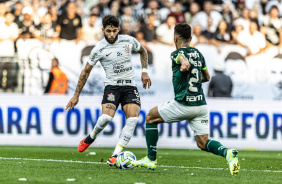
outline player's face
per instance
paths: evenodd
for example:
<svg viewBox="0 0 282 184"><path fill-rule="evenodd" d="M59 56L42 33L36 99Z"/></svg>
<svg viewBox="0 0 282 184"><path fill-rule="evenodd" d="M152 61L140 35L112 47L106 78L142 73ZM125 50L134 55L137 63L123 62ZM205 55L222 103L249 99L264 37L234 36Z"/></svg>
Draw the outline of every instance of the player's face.
<svg viewBox="0 0 282 184"><path fill-rule="evenodd" d="M282 96L282 59L278 58L274 58L271 63L270 68L270 72L269 81L271 85L271 88L274 94L278 96Z"/></svg>
<svg viewBox="0 0 282 184"><path fill-rule="evenodd" d="M105 28L102 28L102 30L104 34L106 40L111 44L115 43L116 39L117 40L119 29L118 27L110 26L110 25Z"/></svg>

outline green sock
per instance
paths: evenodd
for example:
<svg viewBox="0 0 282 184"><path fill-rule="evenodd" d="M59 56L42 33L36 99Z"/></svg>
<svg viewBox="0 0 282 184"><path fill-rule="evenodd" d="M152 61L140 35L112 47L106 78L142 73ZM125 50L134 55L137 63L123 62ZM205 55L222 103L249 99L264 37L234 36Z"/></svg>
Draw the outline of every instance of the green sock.
<svg viewBox="0 0 282 184"><path fill-rule="evenodd" d="M145 133L147 145L148 153L148 158L152 161L156 160L157 149L158 133L158 129L157 124L151 123L146 123L146 133Z"/></svg>
<svg viewBox="0 0 282 184"><path fill-rule="evenodd" d="M221 156L226 157L227 149L229 148L224 147L220 142L213 140L208 140L205 145L205 151L210 152L216 155L220 155Z"/></svg>

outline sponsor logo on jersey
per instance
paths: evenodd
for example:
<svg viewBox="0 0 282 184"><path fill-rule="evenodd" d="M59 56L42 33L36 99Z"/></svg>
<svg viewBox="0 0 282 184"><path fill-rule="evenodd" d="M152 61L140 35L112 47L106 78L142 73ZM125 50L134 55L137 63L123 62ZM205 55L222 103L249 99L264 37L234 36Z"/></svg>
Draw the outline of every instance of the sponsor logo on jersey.
<svg viewBox="0 0 282 184"><path fill-rule="evenodd" d="M193 52L195 53L187 53L189 56L190 57L198 58L199 57L199 53L195 51Z"/></svg>
<svg viewBox="0 0 282 184"><path fill-rule="evenodd" d="M190 64L194 65L196 67L202 67L202 65L201 61L195 61L191 58L188 59Z"/></svg>
<svg viewBox="0 0 282 184"><path fill-rule="evenodd" d="M119 69L125 68L124 67L124 65L117 63L118 64L114 64L113 67L114 70Z"/></svg>
<svg viewBox="0 0 282 184"><path fill-rule="evenodd" d="M131 83L133 82L130 80L117 80L117 84L121 84L126 83L126 84Z"/></svg>
<svg viewBox="0 0 282 184"><path fill-rule="evenodd" d="M130 49L129 45L126 45L122 47L124 48L126 53L130 53L131 49Z"/></svg>
<svg viewBox="0 0 282 184"><path fill-rule="evenodd" d="M128 68L123 68L114 70L114 73L118 74L124 72L132 70L132 67L126 67ZM122 67L123 67L123 66L122 65ZM115 69L115 68L114 67L114 69Z"/></svg>
<svg viewBox="0 0 282 184"><path fill-rule="evenodd" d="M106 54L106 57L108 57L112 52L108 54Z"/></svg>
<svg viewBox="0 0 282 184"><path fill-rule="evenodd" d="M107 100L111 101L115 101L115 94L114 96L111 92L110 94L108 94Z"/></svg>
<svg viewBox="0 0 282 184"><path fill-rule="evenodd" d="M119 40L118 43L125 42L130 42L130 40L128 39L126 40Z"/></svg>
<svg viewBox="0 0 282 184"><path fill-rule="evenodd" d="M188 96L186 97L186 101L193 102L203 100L203 95L199 95L197 96Z"/></svg>
<svg viewBox="0 0 282 184"><path fill-rule="evenodd" d="M119 52L117 52L117 56L122 56L123 54Z"/></svg>
<svg viewBox="0 0 282 184"><path fill-rule="evenodd" d="M100 54L108 45L107 45L105 46L100 49L99 50Z"/></svg>
<svg viewBox="0 0 282 184"><path fill-rule="evenodd" d="M208 122L208 120L201 120L202 125L203 124L207 124Z"/></svg>

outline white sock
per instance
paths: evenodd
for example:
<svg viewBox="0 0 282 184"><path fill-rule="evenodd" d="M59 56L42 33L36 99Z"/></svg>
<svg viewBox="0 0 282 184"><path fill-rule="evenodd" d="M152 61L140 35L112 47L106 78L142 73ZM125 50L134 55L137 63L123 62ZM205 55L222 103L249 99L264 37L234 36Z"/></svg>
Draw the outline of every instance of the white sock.
<svg viewBox="0 0 282 184"><path fill-rule="evenodd" d="M90 134L90 136L92 139L96 139L97 135L112 121L113 117L110 116L106 114L102 114L98 119L96 124L93 130Z"/></svg>
<svg viewBox="0 0 282 184"><path fill-rule="evenodd" d="M134 130L138 121L138 118L136 117L131 117L126 120L126 124L123 128L119 138L119 140L114 151L113 155L119 154L124 149L122 148L126 147L132 136Z"/></svg>
<svg viewBox="0 0 282 184"><path fill-rule="evenodd" d="M117 144L114 151L112 156L117 155L122 152L122 150L125 148L118 143Z"/></svg>

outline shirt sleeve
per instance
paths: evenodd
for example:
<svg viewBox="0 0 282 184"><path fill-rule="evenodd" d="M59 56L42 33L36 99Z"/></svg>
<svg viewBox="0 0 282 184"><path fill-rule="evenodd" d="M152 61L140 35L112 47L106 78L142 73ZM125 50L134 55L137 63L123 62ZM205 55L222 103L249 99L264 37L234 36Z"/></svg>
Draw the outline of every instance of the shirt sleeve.
<svg viewBox="0 0 282 184"><path fill-rule="evenodd" d="M179 64L181 63L177 63L179 62L177 60L180 55L184 56L185 57L186 57L183 50L180 50L174 54L174 59L173 59L176 64Z"/></svg>
<svg viewBox="0 0 282 184"><path fill-rule="evenodd" d="M207 68L205 59L203 55L201 53L202 61L202 68L200 69L205 70L207 69Z"/></svg>
<svg viewBox="0 0 282 184"><path fill-rule="evenodd" d="M78 28L82 28L83 26L81 16L78 16L79 20Z"/></svg>
<svg viewBox="0 0 282 184"><path fill-rule="evenodd" d="M140 50L141 46L141 44L133 37L131 37L132 42L133 46L132 49L137 52Z"/></svg>
<svg viewBox="0 0 282 184"><path fill-rule="evenodd" d="M87 61L90 65L95 66L97 62L101 59L101 55L99 54L99 50L97 46L95 46L92 50L89 56L89 57L88 61Z"/></svg>

